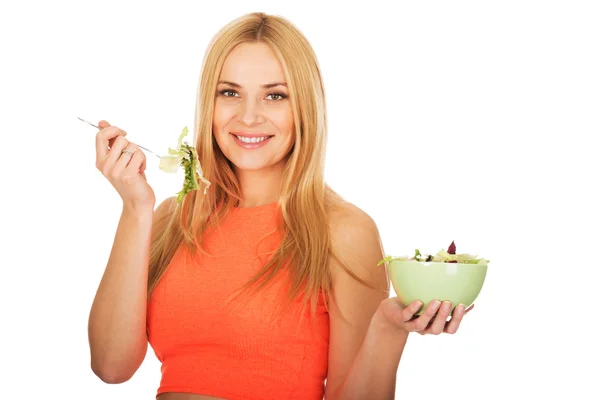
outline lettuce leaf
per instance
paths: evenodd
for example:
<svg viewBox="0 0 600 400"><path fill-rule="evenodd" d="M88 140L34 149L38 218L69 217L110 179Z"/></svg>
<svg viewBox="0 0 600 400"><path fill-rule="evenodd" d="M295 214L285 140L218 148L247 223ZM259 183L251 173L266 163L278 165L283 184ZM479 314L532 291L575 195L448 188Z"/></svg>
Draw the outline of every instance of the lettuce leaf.
<svg viewBox="0 0 600 400"><path fill-rule="evenodd" d="M185 136L189 133L187 126L183 128L178 140L176 148L169 148L167 155L161 157L159 165L159 168L165 172L172 173L176 173L181 166L184 170L185 177L182 189L177 194L177 201L181 202L186 195L193 190L199 190L199 180L205 184L204 195L211 183L204 178L198 155L196 149L183 140Z"/></svg>
<svg viewBox="0 0 600 400"><path fill-rule="evenodd" d="M398 257L389 255L383 259L379 261L377 265L381 265L393 261L407 261L430 262L462 263L467 264L487 265L490 261L484 258L469 254L464 253L462 254L456 254L456 247L453 241L447 250L441 249L434 255L422 255L419 249L415 249L415 254L411 257L406 256Z"/></svg>

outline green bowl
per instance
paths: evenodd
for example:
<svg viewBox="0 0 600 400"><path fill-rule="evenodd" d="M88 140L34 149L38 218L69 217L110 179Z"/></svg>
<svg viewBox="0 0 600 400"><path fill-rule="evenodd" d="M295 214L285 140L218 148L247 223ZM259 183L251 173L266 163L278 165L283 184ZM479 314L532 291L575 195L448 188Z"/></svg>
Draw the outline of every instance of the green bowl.
<svg viewBox="0 0 600 400"><path fill-rule="evenodd" d="M415 301L420 300L424 305L416 314L421 314L429 302L436 300L452 302L452 310L459 304L464 304L467 308L473 303L481 291L487 272L487 265L456 263L405 261L397 260L389 262L388 267L391 282L400 301L406 306Z"/></svg>

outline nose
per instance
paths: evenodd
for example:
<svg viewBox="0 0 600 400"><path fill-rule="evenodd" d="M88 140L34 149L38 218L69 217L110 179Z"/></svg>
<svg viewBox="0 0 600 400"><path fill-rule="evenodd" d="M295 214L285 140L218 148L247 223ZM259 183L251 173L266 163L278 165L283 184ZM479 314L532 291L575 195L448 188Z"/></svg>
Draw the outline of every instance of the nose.
<svg viewBox="0 0 600 400"><path fill-rule="evenodd" d="M262 107L260 103L254 101L246 100L240 105L239 116L240 121L246 125L249 126L255 125L264 122L264 117Z"/></svg>

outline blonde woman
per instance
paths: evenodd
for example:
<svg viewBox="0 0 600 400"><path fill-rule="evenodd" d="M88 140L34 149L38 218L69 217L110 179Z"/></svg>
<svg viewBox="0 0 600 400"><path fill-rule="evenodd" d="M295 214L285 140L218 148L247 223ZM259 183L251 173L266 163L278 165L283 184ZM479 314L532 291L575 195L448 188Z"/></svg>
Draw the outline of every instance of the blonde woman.
<svg viewBox="0 0 600 400"><path fill-rule="evenodd" d="M134 143L128 142L124 131L102 120L97 138L97 166L120 194L124 205L109 259L90 312L89 337L92 370L106 383L122 383L131 378L144 360L149 343L162 365L162 378L156 394L159 400L254 399L393 399L397 369L409 333L455 333L466 310L460 305L450 319L448 306L432 302L421 317L412 318L421 305L416 303L404 308L396 298L390 298L386 268L376 264L384 257L376 224L366 213L338 196L324 182L324 161L327 126L324 89L316 57L304 36L287 19L254 12L231 22L216 35L205 56L198 92L194 140L209 188L191 192L180 202L171 197L155 207L155 196L144 175L145 155Z"/></svg>

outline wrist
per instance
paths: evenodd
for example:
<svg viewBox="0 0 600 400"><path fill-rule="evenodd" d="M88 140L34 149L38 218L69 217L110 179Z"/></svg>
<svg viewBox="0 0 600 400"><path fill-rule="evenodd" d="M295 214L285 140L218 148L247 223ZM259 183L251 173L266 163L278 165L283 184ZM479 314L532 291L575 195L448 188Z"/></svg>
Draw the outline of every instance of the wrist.
<svg viewBox="0 0 600 400"><path fill-rule="evenodd" d="M381 313L379 308L373 316L368 330L376 337L378 341L389 341L397 344L402 343L402 349L408 337L408 332L392 322Z"/></svg>
<svg viewBox="0 0 600 400"><path fill-rule="evenodd" d="M134 217L143 218L153 215L154 211L154 203L139 203L123 202L122 213L126 214Z"/></svg>
<svg viewBox="0 0 600 400"><path fill-rule="evenodd" d="M377 312L372 317L366 336L365 341L366 348L371 349L369 352L376 356L379 366L385 371L397 371L406 343L408 337L408 333L400 328L389 323L381 313Z"/></svg>

